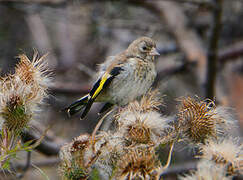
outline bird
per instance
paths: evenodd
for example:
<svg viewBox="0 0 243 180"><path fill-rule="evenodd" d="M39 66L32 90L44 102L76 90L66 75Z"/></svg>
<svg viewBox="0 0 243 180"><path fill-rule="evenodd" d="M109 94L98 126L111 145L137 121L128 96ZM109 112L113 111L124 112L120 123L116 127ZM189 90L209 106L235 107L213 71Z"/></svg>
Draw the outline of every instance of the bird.
<svg viewBox="0 0 243 180"><path fill-rule="evenodd" d="M80 119L82 119L86 116L94 102L105 102L105 105L101 109L99 113L103 113L115 105L124 106L140 97L146 93L151 87L153 83L156 76L155 61L155 57L160 55L156 48L156 44L154 40L148 37L143 36L135 40L129 45L127 49L117 55L108 57L104 63L100 64L97 81L94 84L89 93L77 100L66 108L64 110L71 116L83 110Z"/></svg>

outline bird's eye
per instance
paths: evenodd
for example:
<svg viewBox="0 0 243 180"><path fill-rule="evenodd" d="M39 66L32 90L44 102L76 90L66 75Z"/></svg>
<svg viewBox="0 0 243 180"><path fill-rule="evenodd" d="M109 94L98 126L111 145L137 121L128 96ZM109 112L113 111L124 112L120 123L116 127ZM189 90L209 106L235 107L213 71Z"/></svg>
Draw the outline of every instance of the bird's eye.
<svg viewBox="0 0 243 180"><path fill-rule="evenodd" d="M144 46L142 48L144 51L148 49L146 48L148 47Z"/></svg>

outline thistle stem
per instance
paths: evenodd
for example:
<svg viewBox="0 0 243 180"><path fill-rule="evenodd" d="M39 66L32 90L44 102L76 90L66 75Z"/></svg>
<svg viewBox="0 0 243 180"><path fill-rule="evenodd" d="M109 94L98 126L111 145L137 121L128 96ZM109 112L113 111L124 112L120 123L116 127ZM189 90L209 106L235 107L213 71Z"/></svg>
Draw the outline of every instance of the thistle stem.
<svg viewBox="0 0 243 180"><path fill-rule="evenodd" d="M95 146L93 145L95 145L94 141L95 143L95 137L96 133L100 127L106 117L110 114L111 114L112 111L113 113L113 109L112 109L104 115L99 121L95 127L95 128L92 133L91 140L92 148L94 152L95 150Z"/></svg>

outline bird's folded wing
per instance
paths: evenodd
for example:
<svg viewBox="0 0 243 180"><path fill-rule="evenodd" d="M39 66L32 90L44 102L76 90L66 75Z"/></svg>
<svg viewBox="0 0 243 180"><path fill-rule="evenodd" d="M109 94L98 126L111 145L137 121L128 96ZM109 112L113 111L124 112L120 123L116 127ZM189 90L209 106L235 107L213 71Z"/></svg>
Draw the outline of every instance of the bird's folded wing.
<svg viewBox="0 0 243 180"><path fill-rule="evenodd" d="M86 113L87 114L96 98L112 81L122 70L123 69L119 66L116 66L112 68L110 72L103 73L105 74L99 78L99 79L94 85L89 94L89 99L84 111L81 117L85 117Z"/></svg>
<svg viewBox="0 0 243 180"><path fill-rule="evenodd" d="M103 89L107 87L112 81L115 77L116 76L119 74L122 69L123 68L116 66L118 67L114 67L108 74L108 72L104 73L104 75L99 78L99 79L94 85L92 89L89 94L92 99L97 97Z"/></svg>

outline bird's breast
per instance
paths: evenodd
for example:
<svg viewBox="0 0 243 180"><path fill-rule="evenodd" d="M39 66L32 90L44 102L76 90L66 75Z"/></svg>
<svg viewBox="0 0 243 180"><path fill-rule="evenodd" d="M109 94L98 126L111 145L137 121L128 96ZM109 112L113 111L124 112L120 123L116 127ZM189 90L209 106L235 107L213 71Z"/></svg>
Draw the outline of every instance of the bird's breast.
<svg viewBox="0 0 243 180"><path fill-rule="evenodd" d="M109 101L115 104L124 105L134 100L142 95L146 93L151 86L156 76L155 66L152 62L148 62L132 61L132 60L123 65L123 71L118 75L116 77L112 82L107 90L106 95L108 97Z"/></svg>

